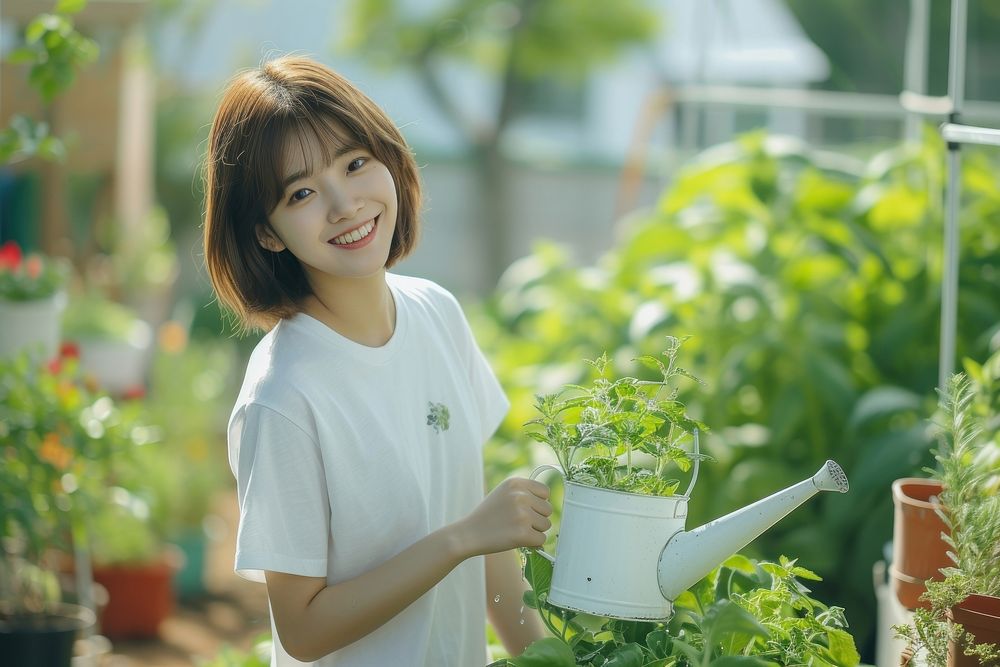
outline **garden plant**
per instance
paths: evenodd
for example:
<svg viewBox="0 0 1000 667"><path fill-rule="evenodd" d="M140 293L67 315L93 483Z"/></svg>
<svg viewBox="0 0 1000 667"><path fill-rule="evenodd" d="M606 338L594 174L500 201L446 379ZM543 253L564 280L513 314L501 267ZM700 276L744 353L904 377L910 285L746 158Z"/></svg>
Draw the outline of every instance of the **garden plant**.
<svg viewBox="0 0 1000 667"><path fill-rule="evenodd" d="M736 554L675 600L675 613L667 623L616 620L566 611L547 602L552 573L551 563L536 554L528 553L524 574L532 589L524 594L525 606L536 609L553 637L536 641L519 656L494 662L490 667L646 667L769 666L803 664L854 667L860 660L842 608L827 606L812 597L802 580L819 580L816 574L783 556L778 562L757 562Z"/></svg>
<svg viewBox="0 0 1000 667"><path fill-rule="evenodd" d="M926 467L925 472L942 484L937 510L947 530L942 536L948 547L953 566L942 569L944 580L928 582L924 599L930 603L930 609L916 609L911 624L896 626L899 636L907 640L909 649L931 667L957 664L948 659L957 650L971 656L984 665L1000 664L1000 646L972 639L961 625L951 621L949 615L971 595L1000 597L1000 442L996 439L1000 430L1000 351L981 365L966 359L966 372L953 375L941 396L937 413L938 445L935 450L936 467ZM993 632L1000 637L1000 617L995 616Z"/></svg>
<svg viewBox="0 0 1000 667"><path fill-rule="evenodd" d="M717 462L703 470L704 483L728 492L698 495L690 504L690 519L698 524L742 506L810 473L817 460L838 459L852 480L852 492L833 508L831 497L814 502L756 540L748 554L795 554L825 579L816 583L819 597L851 610L860 647L869 646L875 625L871 570L891 535L890 483L929 464L932 443L923 419L935 401L940 299L944 146L930 131L924 143L898 146L864 161L817 151L785 138L754 134L708 151L688 165L665 191L655 207L622 221L615 246L593 265L580 266L560 247L546 243L508 269L497 291L476 320L477 333L513 405L487 455L493 481L532 466L530 438L521 427L535 416L535 395L594 378L593 370L576 363L595 349L607 350L608 368L617 375L656 381L661 375L630 360L659 352L665 333L685 332L686 368L710 382L708 387L679 386L678 400L714 430L702 449ZM963 203L960 237L958 355L984 359L1000 318L1000 273L1000 189L996 163L971 149L963 161Z"/></svg>
<svg viewBox="0 0 1000 667"><path fill-rule="evenodd" d="M549 446L563 469L566 479L597 487L644 494L666 496L676 492L679 480L667 477L669 463L673 462L682 471L689 470L693 456L702 456L684 449L682 441L697 431L706 432L708 427L686 414L684 404L677 400L677 390L669 384L678 376L699 380L677 365L677 355L683 341L668 336L668 348L662 354L666 361L650 355L637 359L662 375L658 380L641 380L632 376L611 380L606 377L609 363L606 355L587 362L595 368L599 376L590 386L569 385L560 392L537 397L536 407L542 416L527 423L539 427L527 433L530 437ZM652 469L640 467L635 459L640 453L652 458ZM580 452L588 454L581 462L573 462Z"/></svg>
<svg viewBox="0 0 1000 667"><path fill-rule="evenodd" d="M4 604L3 619L12 624L43 623L50 605L59 601L60 591L56 578L60 552L67 554L73 545L87 545L87 518L98 513L107 502L108 490L123 467L127 466L136 446L145 443L150 431L139 421L138 406L121 404L100 393L80 372L72 350L64 350L63 356L45 365L26 353L0 363L0 446L4 464L0 469L0 541L4 550L0 575L0 600Z"/></svg>

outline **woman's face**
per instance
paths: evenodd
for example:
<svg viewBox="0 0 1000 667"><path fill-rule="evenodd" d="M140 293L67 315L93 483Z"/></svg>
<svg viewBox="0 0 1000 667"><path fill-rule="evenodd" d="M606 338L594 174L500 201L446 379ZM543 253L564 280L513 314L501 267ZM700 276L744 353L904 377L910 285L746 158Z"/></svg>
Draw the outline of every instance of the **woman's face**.
<svg viewBox="0 0 1000 667"><path fill-rule="evenodd" d="M396 187L388 168L363 148L353 147L346 141L332 149L333 161L326 166L318 137L309 134L286 142L283 164L282 187L278 203L268 216L270 227L258 226L257 237L263 247L274 252L288 249L301 263L311 285L337 278L362 278L381 272L386 264L395 228L397 209Z"/></svg>

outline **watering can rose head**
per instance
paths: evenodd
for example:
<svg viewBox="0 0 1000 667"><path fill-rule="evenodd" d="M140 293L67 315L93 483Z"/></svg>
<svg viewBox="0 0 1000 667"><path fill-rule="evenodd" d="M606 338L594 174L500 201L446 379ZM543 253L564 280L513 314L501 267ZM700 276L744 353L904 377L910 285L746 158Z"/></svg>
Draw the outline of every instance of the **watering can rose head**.
<svg viewBox="0 0 1000 667"><path fill-rule="evenodd" d="M694 460L706 457L683 446L689 438L709 429L702 423L690 417L671 382L680 375L704 384L675 363L683 339L668 337L668 346L661 357L643 356L635 360L651 368L659 376L651 381L628 376L611 381L607 376L609 362L606 355L587 362L597 370L599 376L588 386L568 385L558 393L536 396L536 408L541 416L527 423L536 428L527 435L552 448L567 479L584 485L657 496L668 496L674 494L680 482L667 476L673 465L682 472L688 471ZM647 460L645 468L639 465L641 459Z"/></svg>
<svg viewBox="0 0 1000 667"><path fill-rule="evenodd" d="M25 255L19 245L13 241L9 241L0 246L0 299L8 301L28 301L46 298L58 292L66 282L69 270L63 261L33 253Z"/></svg>

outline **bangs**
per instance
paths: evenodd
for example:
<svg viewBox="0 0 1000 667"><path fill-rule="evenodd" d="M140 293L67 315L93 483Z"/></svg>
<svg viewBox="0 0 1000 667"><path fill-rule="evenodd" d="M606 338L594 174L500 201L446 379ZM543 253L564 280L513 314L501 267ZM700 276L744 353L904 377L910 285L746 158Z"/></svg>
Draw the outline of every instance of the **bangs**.
<svg viewBox="0 0 1000 667"><path fill-rule="evenodd" d="M275 119L270 131L265 133L269 140L263 148L270 159L257 161L260 165L270 165L270 173L260 175L265 212L271 213L283 197L287 179L291 176L302 177L311 175L332 165L336 158L344 152L359 149L372 150L360 136L327 114L308 114L288 114Z"/></svg>

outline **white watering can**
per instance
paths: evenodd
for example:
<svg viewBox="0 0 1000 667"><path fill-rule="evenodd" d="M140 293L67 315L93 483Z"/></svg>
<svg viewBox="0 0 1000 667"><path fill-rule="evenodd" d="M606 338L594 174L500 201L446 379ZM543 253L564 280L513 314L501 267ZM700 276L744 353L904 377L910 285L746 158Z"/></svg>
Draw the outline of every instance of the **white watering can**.
<svg viewBox="0 0 1000 667"><path fill-rule="evenodd" d="M690 531L684 531L689 496L697 478L698 460L696 455L691 482L683 496L650 496L599 488L566 480L557 554L555 558L541 550L535 550L554 565L548 601L562 608L616 619L662 621L671 617L674 599L724 561L819 491L849 491L848 479L838 464L829 459L815 475L772 495ZM562 474L562 469L545 464L531 473L531 480L549 468ZM695 454L698 450L698 434L695 430ZM654 574L658 585L653 585Z"/></svg>

